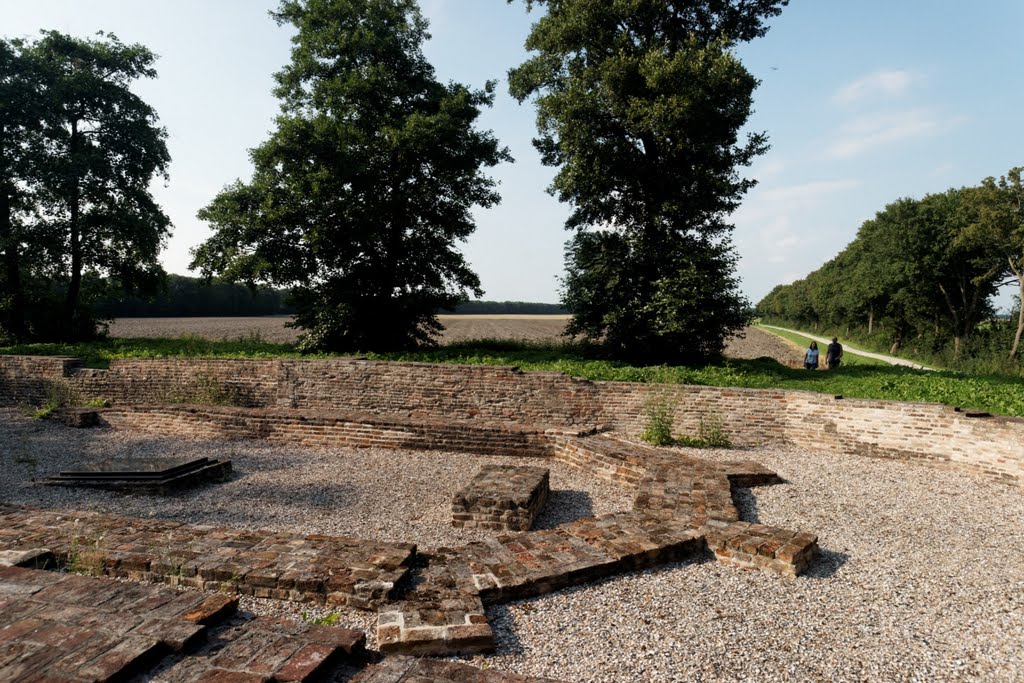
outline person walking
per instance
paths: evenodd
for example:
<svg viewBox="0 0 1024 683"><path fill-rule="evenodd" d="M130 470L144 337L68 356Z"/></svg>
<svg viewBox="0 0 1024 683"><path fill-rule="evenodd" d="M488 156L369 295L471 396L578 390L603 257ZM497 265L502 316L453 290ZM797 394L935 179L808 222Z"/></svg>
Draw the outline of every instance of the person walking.
<svg viewBox="0 0 1024 683"><path fill-rule="evenodd" d="M819 353L817 343L811 340L810 345L805 354L804 365L805 369L810 370L816 370L819 365Z"/></svg>
<svg viewBox="0 0 1024 683"><path fill-rule="evenodd" d="M826 363L829 369L832 370L839 368L843 354L843 347L838 341L837 337L833 337L831 342L827 348Z"/></svg>

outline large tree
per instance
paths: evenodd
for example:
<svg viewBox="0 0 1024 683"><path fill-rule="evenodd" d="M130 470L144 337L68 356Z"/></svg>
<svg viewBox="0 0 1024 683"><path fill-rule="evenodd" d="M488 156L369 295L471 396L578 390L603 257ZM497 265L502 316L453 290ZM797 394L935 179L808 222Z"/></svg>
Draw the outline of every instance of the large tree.
<svg viewBox="0 0 1024 683"><path fill-rule="evenodd" d="M971 246L984 248L989 253L994 252L1003 272L1007 276L1004 284L1017 283L1018 296L1022 304L1019 308L1015 335L1008 354L1011 359L1019 358L1022 338L1024 334L1024 183L1022 179L1023 167L1016 167L997 180L992 177L986 178L979 187L971 189L968 201L971 205L970 224L962 239Z"/></svg>
<svg viewBox="0 0 1024 683"><path fill-rule="evenodd" d="M20 339L27 337L26 300L22 275L25 247L24 226L33 209L32 190L37 184L38 167L30 162L39 157L42 82L39 66L21 40L0 40L0 251L4 256L0 271L0 335Z"/></svg>
<svg viewBox="0 0 1024 683"><path fill-rule="evenodd" d="M6 326L11 336L22 337L77 339L96 333L90 293L103 281L131 290L154 290L164 274L156 258L171 226L151 195L150 183L165 174L169 161L165 131L157 125L156 112L129 88L136 79L155 77L153 53L141 45L124 45L115 36L100 34L97 39L81 39L50 31L35 42L0 42L0 218L0 237L5 257Z"/></svg>
<svg viewBox="0 0 1024 683"><path fill-rule="evenodd" d="M511 158L491 134L474 128L481 107L493 103L493 82L478 92L456 83L441 84L421 51L428 27L414 0L285 0L272 16L295 27L291 62L275 75L282 110L271 138L250 153L255 169L251 182L229 185L199 214L216 232L194 252L194 266L228 280L291 287L304 348L348 351L397 349L430 342L441 329L435 313L465 300L468 292L481 295L479 281L454 246L474 231L471 208L498 203L493 181L480 170Z"/></svg>
<svg viewBox="0 0 1024 683"><path fill-rule="evenodd" d="M726 337L744 323L744 300L737 291L728 217L753 183L736 172L768 148L765 136L755 133L740 141L739 131L751 114L752 94L758 82L734 56L735 45L766 33L765 19L779 14L787 0L633 0L625 3L602 0L526 0L527 7L542 6L548 11L534 25L525 46L536 54L510 73L510 91L518 100L536 99L539 136L534 142L545 164L560 169L549 190L574 208L565 226L578 233L568 246L564 300L576 312L567 332L605 343L614 354L638 360L660 361L704 358L720 353Z"/></svg>

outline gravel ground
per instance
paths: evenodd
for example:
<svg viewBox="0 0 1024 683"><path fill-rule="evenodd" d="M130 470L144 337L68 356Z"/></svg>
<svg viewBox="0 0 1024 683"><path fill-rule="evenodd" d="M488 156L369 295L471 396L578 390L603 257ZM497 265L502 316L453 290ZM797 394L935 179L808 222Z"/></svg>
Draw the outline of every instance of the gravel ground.
<svg viewBox="0 0 1024 683"><path fill-rule="evenodd" d="M481 666L572 681L1024 681L1024 494L1022 490L972 476L901 463L772 446L745 451L703 451L710 458L750 457L776 469L787 483L739 492L744 519L819 533L822 556L808 574L795 580L724 567L701 558L495 608L488 611L500 643L498 655L471 660ZM429 545L462 542L481 533L448 527L447 498L483 461L508 460L455 454L298 448L257 443L160 438L127 432L81 431L30 421L11 411L0 412L0 499L58 508L80 508L240 526L374 536ZM228 455L239 473L230 483L166 498L30 487L28 479L80 458L103 458L115 453ZM568 508L563 518L629 507L629 492L590 481L579 472L551 461L553 495L547 508ZM244 610L319 618L325 612L309 606L245 599ZM339 624L373 630L374 615L344 611ZM558 521L547 512L544 525Z"/></svg>

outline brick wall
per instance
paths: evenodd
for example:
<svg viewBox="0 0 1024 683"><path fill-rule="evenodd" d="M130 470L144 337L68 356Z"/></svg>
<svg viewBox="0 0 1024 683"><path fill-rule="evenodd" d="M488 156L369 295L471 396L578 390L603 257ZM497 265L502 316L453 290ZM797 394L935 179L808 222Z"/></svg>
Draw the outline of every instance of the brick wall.
<svg viewBox="0 0 1024 683"><path fill-rule="evenodd" d="M268 409L387 416L415 421L449 420L583 429L601 425L634 436L645 426L647 405L656 400L673 407L675 432L695 434L701 420L717 421L738 446L777 442L884 457L915 460L1024 482L1024 419L970 416L941 405L841 399L810 392L586 381L551 372L522 372L512 367L373 362L355 359L294 360L286 359L195 359L113 360L109 370L82 369L74 358L0 356L0 402L40 400L49 384L63 382L83 399L106 398L116 405L215 402Z"/></svg>

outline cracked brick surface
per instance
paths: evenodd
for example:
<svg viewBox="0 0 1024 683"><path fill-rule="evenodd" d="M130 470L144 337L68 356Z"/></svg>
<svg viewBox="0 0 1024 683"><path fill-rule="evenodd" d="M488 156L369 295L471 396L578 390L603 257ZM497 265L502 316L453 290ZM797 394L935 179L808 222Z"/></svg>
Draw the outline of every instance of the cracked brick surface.
<svg viewBox="0 0 1024 683"><path fill-rule="evenodd" d="M29 552L45 549L62 565L71 565L89 573L270 598L344 605L370 610L389 599L397 581L404 576L415 553L415 545L387 543L343 537L251 531L116 516L87 512L56 512L0 505L0 551Z"/></svg>

